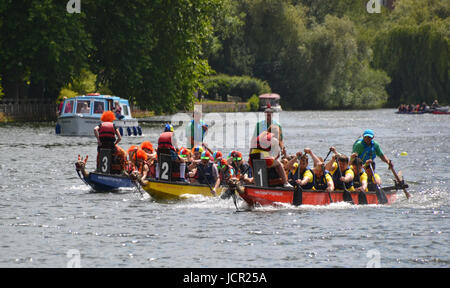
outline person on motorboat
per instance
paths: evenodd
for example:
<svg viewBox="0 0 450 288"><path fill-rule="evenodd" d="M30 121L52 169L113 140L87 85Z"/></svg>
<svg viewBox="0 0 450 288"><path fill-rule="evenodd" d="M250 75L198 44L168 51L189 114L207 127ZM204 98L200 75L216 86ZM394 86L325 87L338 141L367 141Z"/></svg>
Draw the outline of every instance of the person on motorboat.
<svg viewBox="0 0 450 288"><path fill-rule="evenodd" d="M124 118L126 116L122 115L122 109L118 101L115 101L114 104L115 105L113 110L116 117L116 118L120 120Z"/></svg>
<svg viewBox="0 0 450 288"><path fill-rule="evenodd" d="M278 131L276 127L271 126L273 132L264 131L258 136L252 139L251 148L249 154L249 163L251 168L253 169L253 160L262 159L266 161L266 166L268 169L273 168L281 179L282 185L287 188L292 188L292 185L289 183L282 164L278 158L279 156L280 148L278 139L279 135Z"/></svg>
<svg viewBox="0 0 450 288"><path fill-rule="evenodd" d="M185 160L178 155L177 150L177 142L174 136L174 127L170 124L165 124L164 132L160 135L158 140L157 157L159 160L161 154L166 154L170 156L172 161L175 165L173 165L173 174L178 174L177 170L179 170L179 177L181 181L186 181L185 176L186 165ZM157 163L156 172L156 178L159 179L159 163Z"/></svg>
<svg viewBox="0 0 450 288"><path fill-rule="evenodd" d="M358 139L353 145L352 149L352 153L357 153L358 156L364 164L370 158L373 162L377 155L383 162L387 163L390 169L393 167L393 163L382 151L378 142L374 140L374 132L370 129L366 129L363 134L363 137Z"/></svg>
<svg viewBox="0 0 450 288"><path fill-rule="evenodd" d="M242 153L238 151L234 151L231 158L232 158L231 167L232 167L235 174L235 176L238 180L242 180L243 182L248 184L253 182L252 173L250 165L244 162L242 155Z"/></svg>
<svg viewBox="0 0 450 288"><path fill-rule="evenodd" d="M351 169L352 169L355 176L353 180L353 186L355 191L362 192L367 192L368 190L368 177L366 173L363 168L363 163L361 159L357 157L354 157L351 161Z"/></svg>
<svg viewBox="0 0 450 288"><path fill-rule="evenodd" d="M115 145L117 145L121 141L121 137L118 127L117 129L113 122L115 118L114 114L110 111L105 111L102 115L100 119L102 122L94 128L94 134L97 140L98 145L97 152L100 152L100 149L110 149L112 154L114 154ZM98 161L98 154L97 156L97 163Z"/></svg>
<svg viewBox="0 0 450 288"><path fill-rule="evenodd" d="M215 188L212 188L212 194L216 197L216 187L219 187L220 183L220 178L218 172L217 167L211 159L212 158L209 151L204 151L201 155L200 161L193 161L193 163L196 167L195 175L191 178L195 179L195 182L202 184L207 184Z"/></svg>
<svg viewBox="0 0 450 288"><path fill-rule="evenodd" d="M339 154L334 147L329 148L333 153L332 159L326 164L325 169L329 171L332 176L335 188L335 189L344 190L344 186L349 191L354 191L353 182L355 175L353 171L349 166L349 157L343 154Z"/></svg>
<svg viewBox="0 0 450 288"><path fill-rule="evenodd" d="M299 185L304 189L310 189L314 186L312 170L308 166L308 156L306 153L304 154L300 151L296 153L296 157L289 161L287 165L289 170L288 179L291 184L295 183Z"/></svg>

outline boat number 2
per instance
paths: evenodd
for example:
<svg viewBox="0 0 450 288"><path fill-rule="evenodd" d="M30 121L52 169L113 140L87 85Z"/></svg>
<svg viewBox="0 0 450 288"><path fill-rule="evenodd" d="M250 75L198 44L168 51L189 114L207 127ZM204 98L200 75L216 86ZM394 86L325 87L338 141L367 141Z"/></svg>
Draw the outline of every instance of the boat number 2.
<svg viewBox="0 0 450 288"><path fill-rule="evenodd" d="M105 155L102 159L102 164L103 164L101 168L102 172L106 173L108 170L108 157L106 156Z"/></svg>
<svg viewBox="0 0 450 288"><path fill-rule="evenodd" d="M162 172L161 175L161 179L166 180L168 180L169 179L168 174L169 168L169 164L166 162L162 162L161 167Z"/></svg>

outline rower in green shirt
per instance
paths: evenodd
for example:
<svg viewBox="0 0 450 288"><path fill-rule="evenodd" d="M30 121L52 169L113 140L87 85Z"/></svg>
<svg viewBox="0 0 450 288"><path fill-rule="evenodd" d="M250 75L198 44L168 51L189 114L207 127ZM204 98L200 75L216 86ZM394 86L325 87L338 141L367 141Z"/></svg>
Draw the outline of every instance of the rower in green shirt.
<svg viewBox="0 0 450 288"><path fill-rule="evenodd" d="M358 139L353 145L352 153L357 153L358 156L364 164L369 159L373 161L377 155L383 162L387 163L389 167L393 167L392 161L386 156L384 154L380 147L380 146L377 142L373 140L374 136L374 132L370 129L366 129L363 134L363 138Z"/></svg>

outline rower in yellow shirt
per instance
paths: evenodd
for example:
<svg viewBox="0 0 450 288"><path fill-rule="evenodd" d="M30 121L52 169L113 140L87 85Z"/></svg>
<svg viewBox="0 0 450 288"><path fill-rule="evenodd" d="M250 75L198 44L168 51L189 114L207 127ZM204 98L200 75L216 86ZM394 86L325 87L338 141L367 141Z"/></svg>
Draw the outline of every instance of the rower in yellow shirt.
<svg viewBox="0 0 450 288"><path fill-rule="evenodd" d="M368 179L367 178L368 184L368 190L371 191L375 191L376 189L376 185L381 185L381 178L378 173L372 173L372 170L370 166L371 163L374 170L375 168L375 164L371 159L367 160L364 166Z"/></svg>
<svg viewBox="0 0 450 288"><path fill-rule="evenodd" d="M329 149L334 153L331 160L326 164L325 169L329 171L332 176L336 190L344 190L344 186L349 191L354 191L353 182L355 175L353 171L349 166L349 157L343 154L339 154L336 150L334 146ZM336 158L338 160L339 166L336 162Z"/></svg>
<svg viewBox="0 0 450 288"><path fill-rule="evenodd" d="M353 185L354 191L365 192L369 191L368 190L368 177L366 173L363 168L363 164L361 159L357 157L353 158L351 168L354 173L355 176L353 180Z"/></svg>
<svg viewBox="0 0 450 288"><path fill-rule="evenodd" d="M308 155L303 153L299 151L296 153L296 157L290 160L287 164L287 168L286 170L290 171L287 179L291 182L294 182L300 185L304 189L312 189L314 185L314 179L312 170L308 166Z"/></svg>

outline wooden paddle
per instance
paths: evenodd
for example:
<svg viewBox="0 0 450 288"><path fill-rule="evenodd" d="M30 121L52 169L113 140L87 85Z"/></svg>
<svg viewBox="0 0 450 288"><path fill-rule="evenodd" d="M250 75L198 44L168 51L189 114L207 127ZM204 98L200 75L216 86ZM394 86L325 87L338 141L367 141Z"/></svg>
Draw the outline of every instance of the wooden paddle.
<svg viewBox="0 0 450 288"><path fill-rule="evenodd" d="M397 174L394 169L392 164L391 164L392 162L389 163L389 168L392 172L398 183L401 184L402 182ZM402 188L407 199L411 198L410 197L410 194L407 192L405 187Z"/></svg>
<svg viewBox="0 0 450 288"><path fill-rule="evenodd" d="M324 165L327 159L332 151L331 149L330 149L323 162L323 165ZM328 192L330 203L333 203L332 197L331 196L331 192ZM324 176L326 181L325 172L324 166L322 166L323 178Z"/></svg>
<svg viewBox="0 0 450 288"><path fill-rule="evenodd" d="M388 201L387 197L385 193L376 182L375 175L375 173L372 166L372 163L369 163L369 166L372 173L373 181L376 186L376 193L377 199L379 204L384 204L388 203Z"/></svg>

